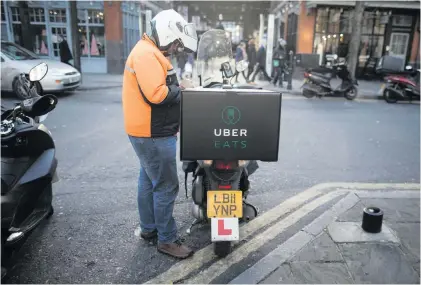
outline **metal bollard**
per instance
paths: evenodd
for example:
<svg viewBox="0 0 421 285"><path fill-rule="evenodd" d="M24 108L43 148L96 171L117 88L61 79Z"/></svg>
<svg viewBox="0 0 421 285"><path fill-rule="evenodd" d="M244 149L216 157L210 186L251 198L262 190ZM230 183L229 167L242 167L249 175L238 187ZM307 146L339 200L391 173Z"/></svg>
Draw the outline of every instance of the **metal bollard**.
<svg viewBox="0 0 421 285"><path fill-rule="evenodd" d="M292 79L293 63L293 52L291 49L289 52L289 62L288 69L289 73L288 80L287 90L292 90Z"/></svg>

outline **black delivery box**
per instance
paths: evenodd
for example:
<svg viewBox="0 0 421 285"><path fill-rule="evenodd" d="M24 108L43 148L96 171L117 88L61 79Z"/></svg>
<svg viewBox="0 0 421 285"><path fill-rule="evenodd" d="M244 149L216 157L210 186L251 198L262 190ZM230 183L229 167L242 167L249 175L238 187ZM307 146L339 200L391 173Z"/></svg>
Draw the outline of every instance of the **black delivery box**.
<svg viewBox="0 0 421 285"><path fill-rule="evenodd" d="M180 160L249 160L278 161L278 154L281 108L282 95L278 92L264 90L236 89L191 89L182 91L181 100L181 120L180 141L181 149Z"/></svg>

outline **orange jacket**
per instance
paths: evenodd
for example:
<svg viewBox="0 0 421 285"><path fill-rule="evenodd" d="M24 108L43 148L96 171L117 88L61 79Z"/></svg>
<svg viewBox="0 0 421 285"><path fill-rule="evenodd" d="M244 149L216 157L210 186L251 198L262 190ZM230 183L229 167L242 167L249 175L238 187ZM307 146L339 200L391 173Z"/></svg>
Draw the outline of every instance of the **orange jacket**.
<svg viewBox="0 0 421 285"><path fill-rule="evenodd" d="M168 60L156 46L154 42L145 34L132 50L127 60L125 68L123 82L122 99L125 129L128 135L139 137L162 137L175 135L178 131L179 125L180 106L179 105L180 90L177 80L173 83L169 84L169 78L176 78L175 72L171 64Z"/></svg>

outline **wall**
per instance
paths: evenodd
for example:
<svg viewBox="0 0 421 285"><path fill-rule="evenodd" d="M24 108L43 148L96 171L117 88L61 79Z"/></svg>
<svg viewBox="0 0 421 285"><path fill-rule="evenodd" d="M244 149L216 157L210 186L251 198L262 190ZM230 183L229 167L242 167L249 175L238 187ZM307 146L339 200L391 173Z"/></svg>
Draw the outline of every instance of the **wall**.
<svg viewBox="0 0 421 285"><path fill-rule="evenodd" d="M420 37L420 33L418 30L420 26L420 18L418 17L416 26L415 27L414 35L412 43L411 51L410 62L412 63L416 62L419 55Z"/></svg>
<svg viewBox="0 0 421 285"><path fill-rule="evenodd" d="M123 25L121 7L121 3L117 1L104 1L105 30L105 34L107 50L107 66L108 68L107 73L114 74L122 74L124 69L123 46Z"/></svg>
<svg viewBox="0 0 421 285"><path fill-rule="evenodd" d="M314 9L309 10L309 14L307 15L306 3L301 1L300 13L298 21L298 25L297 32L298 33L297 40L297 53L309 54L312 53L313 49L314 36L315 22L316 12L315 14Z"/></svg>

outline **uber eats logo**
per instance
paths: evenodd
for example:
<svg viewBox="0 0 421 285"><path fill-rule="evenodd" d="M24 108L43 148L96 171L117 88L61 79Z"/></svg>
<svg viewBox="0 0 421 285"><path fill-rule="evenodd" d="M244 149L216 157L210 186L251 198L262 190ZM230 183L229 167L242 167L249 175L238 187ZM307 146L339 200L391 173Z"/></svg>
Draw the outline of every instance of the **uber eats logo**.
<svg viewBox="0 0 421 285"><path fill-rule="evenodd" d="M236 124L241 121L241 111L237 107L233 106L226 106L221 113L221 118L222 122L226 125L226 128L214 128L214 136L219 138L215 138L214 143L214 147L217 149L229 148L234 149L243 149L247 147L247 141L245 140L247 137L247 129L243 129L235 128Z"/></svg>

